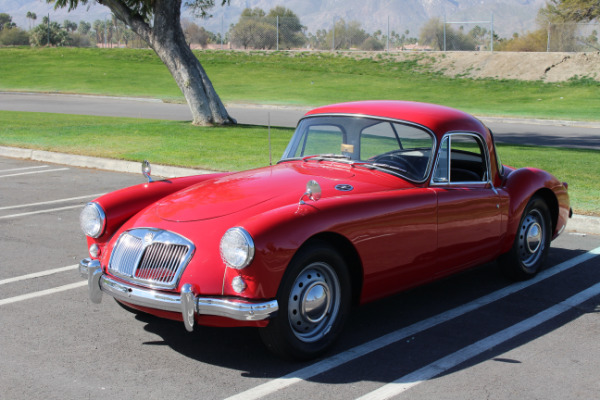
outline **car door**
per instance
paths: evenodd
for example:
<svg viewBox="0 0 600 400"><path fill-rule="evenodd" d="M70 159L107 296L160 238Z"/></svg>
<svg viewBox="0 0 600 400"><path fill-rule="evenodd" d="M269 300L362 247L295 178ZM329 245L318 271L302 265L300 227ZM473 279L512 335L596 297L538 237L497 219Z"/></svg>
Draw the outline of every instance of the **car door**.
<svg viewBox="0 0 600 400"><path fill-rule="evenodd" d="M499 242L501 227L500 197L498 192L491 183L489 155L482 139L479 135L467 133L453 133L447 135L442 139L434 172L430 185L437 195L437 260L434 273L439 276L449 274L457 270L494 259Z"/></svg>

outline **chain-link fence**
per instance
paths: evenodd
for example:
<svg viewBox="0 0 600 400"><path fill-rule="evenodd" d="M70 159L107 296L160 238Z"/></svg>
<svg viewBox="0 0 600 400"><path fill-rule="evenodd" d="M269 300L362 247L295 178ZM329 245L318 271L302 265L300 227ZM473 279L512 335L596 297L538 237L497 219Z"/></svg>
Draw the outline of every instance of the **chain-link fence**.
<svg viewBox="0 0 600 400"><path fill-rule="evenodd" d="M429 19L416 33L389 25L389 20L381 24L382 28L368 33L358 21L346 21L340 18L333 19L329 27L310 32L300 22L299 18L265 17L242 17L226 31L219 32L220 42L213 44L212 48L220 48L252 50L314 50L337 51L359 50L368 51L492 51L538 51L559 52L600 51L598 40L599 24L569 24L553 25L521 34L514 33L510 38L500 37L496 32L492 15L489 20L465 21L450 21L439 18Z"/></svg>
<svg viewBox="0 0 600 400"><path fill-rule="evenodd" d="M231 48L242 49L258 49L273 50L298 48L304 46L306 42L306 37L303 31L303 27L297 18L271 17L242 17L237 24L232 25L227 33Z"/></svg>
<svg viewBox="0 0 600 400"><path fill-rule="evenodd" d="M548 26L547 33L547 42L546 51L551 52L573 52L600 51L600 47L598 33L600 30L600 24L591 24L572 23L568 24L552 24Z"/></svg>
<svg viewBox="0 0 600 400"><path fill-rule="evenodd" d="M493 18L488 21L446 21L443 28L444 38L443 43L443 47L438 50L446 51L485 51L483 50L493 51L494 43L494 38L498 39L494 34Z"/></svg>

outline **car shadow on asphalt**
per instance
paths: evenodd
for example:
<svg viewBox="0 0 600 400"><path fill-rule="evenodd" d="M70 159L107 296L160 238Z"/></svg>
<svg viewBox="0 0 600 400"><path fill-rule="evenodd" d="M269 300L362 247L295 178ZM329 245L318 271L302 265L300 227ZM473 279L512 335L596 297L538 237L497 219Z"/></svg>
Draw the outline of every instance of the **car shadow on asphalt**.
<svg viewBox="0 0 600 400"><path fill-rule="evenodd" d="M350 383L362 381L390 382L517 323L554 305L600 281L600 270L592 266L593 259L492 303L394 342L310 379L315 382L334 383ZM325 358L348 350L423 320L431 318L513 284L499 272L496 263L489 263L446 279L359 307L351 314L341 338ZM208 364L240 371L241 376L251 378L277 378L294 372L315 362L298 362L283 360L271 354L262 344L256 328L225 328L197 327L193 333L186 332L181 322L164 320L140 313L136 319L146 324L144 329L159 336L162 340L143 343L148 346L167 346L186 357ZM452 369L464 369L493 358L501 360L503 353L552 332L588 312L600 312L599 299L595 298L578 308L564 313ZM557 264L586 252L552 247L549 258Z"/></svg>

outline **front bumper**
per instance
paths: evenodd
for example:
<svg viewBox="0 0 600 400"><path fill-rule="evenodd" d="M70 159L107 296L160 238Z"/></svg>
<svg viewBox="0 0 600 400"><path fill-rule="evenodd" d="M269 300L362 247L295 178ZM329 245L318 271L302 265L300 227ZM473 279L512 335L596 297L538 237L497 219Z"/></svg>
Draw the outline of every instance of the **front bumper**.
<svg viewBox="0 0 600 400"><path fill-rule="evenodd" d="M196 315L208 315L219 316L242 321L258 321L267 319L273 316L278 310L278 304L276 300L261 302L255 302L239 299L212 297L202 297L194 295L191 284L183 284L181 295L165 293L150 289L142 288L118 281L103 273L99 261L87 258L80 261L79 266L79 271L82 277L87 278L90 298L93 303L101 303L103 292L121 301L143 307L172 312L178 312L182 314L185 326L188 331L193 331Z"/></svg>

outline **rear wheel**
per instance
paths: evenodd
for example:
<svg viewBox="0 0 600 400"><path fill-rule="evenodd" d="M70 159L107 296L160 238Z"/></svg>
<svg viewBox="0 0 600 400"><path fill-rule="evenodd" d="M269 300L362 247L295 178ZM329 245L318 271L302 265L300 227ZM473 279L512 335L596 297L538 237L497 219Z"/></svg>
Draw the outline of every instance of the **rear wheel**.
<svg viewBox="0 0 600 400"><path fill-rule="evenodd" d="M300 250L290 264L282 280L277 297L280 313L265 327L260 330L262 340L271 351L286 358L307 359L313 358L325 352L339 336L348 313L350 304L350 281L344 261L335 250L326 244L318 242Z"/></svg>
<svg viewBox="0 0 600 400"><path fill-rule="evenodd" d="M523 280L528 279L536 275L545 261L549 250L551 238L551 224L550 213L544 200L536 196L531 199L526 207L520 222L513 246L509 252L501 256L499 261L503 272L510 278L516 280Z"/></svg>

